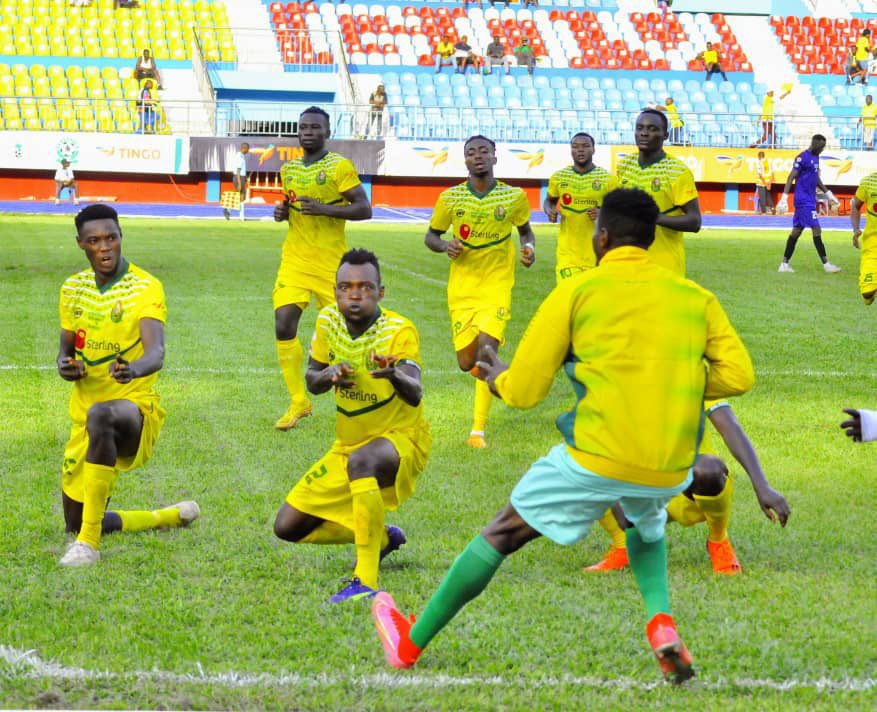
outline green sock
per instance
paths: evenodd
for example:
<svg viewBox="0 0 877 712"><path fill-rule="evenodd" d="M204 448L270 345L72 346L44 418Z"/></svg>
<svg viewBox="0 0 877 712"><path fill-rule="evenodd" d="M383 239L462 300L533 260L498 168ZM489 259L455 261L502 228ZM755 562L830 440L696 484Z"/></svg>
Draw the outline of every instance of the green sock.
<svg viewBox="0 0 877 712"><path fill-rule="evenodd" d="M661 612L670 615L669 588L667 573L667 558L665 540L663 535L659 541L648 543L644 542L636 528L632 527L626 530L626 542L630 563L645 603L648 619Z"/></svg>
<svg viewBox="0 0 877 712"><path fill-rule="evenodd" d="M457 558L445 576L439 587L429 601L420 617L410 630L411 641L422 650L431 640L456 614L465 604L480 594L487 585L503 561L505 557L493 548L482 535L477 535Z"/></svg>

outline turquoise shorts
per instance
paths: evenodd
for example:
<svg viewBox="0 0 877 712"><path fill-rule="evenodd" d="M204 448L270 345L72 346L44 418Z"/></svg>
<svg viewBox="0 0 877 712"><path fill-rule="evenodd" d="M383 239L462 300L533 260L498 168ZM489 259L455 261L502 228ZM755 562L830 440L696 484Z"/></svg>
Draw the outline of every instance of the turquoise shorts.
<svg viewBox="0 0 877 712"><path fill-rule="evenodd" d="M515 487L511 496L511 503L528 525L555 542L565 545L574 544L586 536L591 526L615 503L620 503L625 515L636 527L643 541L652 542L662 539L667 518L666 506L673 497L687 489L693 478L691 471L683 482L672 488L649 487L603 477L585 469L572 458L563 443L551 449L548 455L536 461Z"/></svg>

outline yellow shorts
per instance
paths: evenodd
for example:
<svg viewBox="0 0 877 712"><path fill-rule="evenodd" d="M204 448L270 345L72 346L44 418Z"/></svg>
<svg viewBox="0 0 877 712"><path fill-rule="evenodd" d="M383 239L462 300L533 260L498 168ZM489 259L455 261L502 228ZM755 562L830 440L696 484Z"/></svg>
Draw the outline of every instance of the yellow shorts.
<svg viewBox="0 0 877 712"><path fill-rule="evenodd" d="M860 258L859 287L861 294L866 294L877 290L877 249L871 249L873 250L863 251Z"/></svg>
<svg viewBox="0 0 877 712"><path fill-rule="evenodd" d="M668 522L672 521L677 523L684 527L692 526L705 521L705 517L697 502L682 494L673 497L667 506ZM733 487L733 480L729 472L724 488Z"/></svg>
<svg viewBox="0 0 877 712"><path fill-rule="evenodd" d="M293 304L303 309L310 305L312 294L316 301L318 308L335 303L334 285L335 281L334 275L318 276L300 271L289 265L281 263L275 283L272 295L274 309Z"/></svg>
<svg viewBox="0 0 877 712"><path fill-rule="evenodd" d="M85 424L73 423L70 437L65 447L62 468L62 491L71 499L78 502L84 502L84 479L82 474L89 443ZM166 414L165 410L160 407L157 401L135 402L143 415L143 425L138 449L134 456L119 458L116 463L117 476L120 471L126 472L144 465L151 457L154 445L161 431ZM108 493L112 495L115 485L115 478Z"/></svg>
<svg viewBox="0 0 877 712"><path fill-rule="evenodd" d="M348 455L362 445L342 446L336 442L325 456L319 460L288 494L285 501L294 509L324 520L335 522L350 529L354 528L352 502L347 471ZM425 466L431 444L431 437L427 423L423 423L417 431L390 431L381 436L393 444L399 455L400 462L394 486L381 489L383 502L386 509L395 511L415 490L416 480Z"/></svg>
<svg viewBox="0 0 877 712"><path fill-rule="evenodd" d="M510 305L486 304L478 307L450 308L450 313L453 332L453 343L455 351L460 351L468 346L477 339L479 333L483 332L497 339L501 346L504 342L504 333L510 318Z"/></svg>

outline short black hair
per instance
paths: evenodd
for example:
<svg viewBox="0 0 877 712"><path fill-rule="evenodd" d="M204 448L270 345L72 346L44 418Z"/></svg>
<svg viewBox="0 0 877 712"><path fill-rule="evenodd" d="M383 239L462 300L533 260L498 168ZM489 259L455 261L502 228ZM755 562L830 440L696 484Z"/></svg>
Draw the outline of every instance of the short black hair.
<svg viewBox="0 0 877 712"><path fill-rule="evenodd" d="M75 218L75 225L78 233L80 232L85 223L96 220L102 220L106 219L113 220L119 226L118 214L113 207L100 203L90 205L79 211Z"/></svg>
<svg viewBox="0 0 877 712"><path fill-rule="evenodd" d="M816 134L812 136L811 143L815 141L827 142L827 140L825 136L821 134Z"/></svg>
<svg viewBox="0 0 877 712"><path fill-rule="evenodd" d="M464 143L464 151L469 143L475 140L483 140L490 144L490 145L495 152L496 145L494 141L489 138L485 136L480 134L476 134L469 137Z"/></svg>
<svg viewBox="0 0 877 712"><path fill-rule="evenodd" d="M649 114L657 116L661 119L665 132L669 132L669 124L668 119L665 113L653 108L645 108L640 111L640 115L643 114Z"/></svg>
<svg viewBox="0 0 877 712"><path fill-rule="evenodd" d="M577 138L582 137L590 139L592 143L592 145L596 146L596 142L593 136L586 132L578 132L571 137L570 142L571 144Z"/></svg>
<svg viewBox="0 0 877 712"><path fill-rule="evenodd" d="M599 227L607 232L611 248L623 245L634 245L647 249L654 242L656 222L659 212L658 206L649 194L637 188L618 188L605 195L598 216Z"/></svg>
<svg viewBox="0 0 877 712"><path fill-rule="evenodd" d="M312 106L307 108L301 112L300 117L306 114L317 114L323 116L326 120L327 124L331 124L331 119L329 114L323 109L316 106Z"/></svg>
<svg viewBox="0 0 877 712"><path fill-rule="evenodd" d="M339 271L341 266L345 264L358 265L370 264L374 266L377 272L379 286L381 282L381 274L379 262L377 256L372 252L364 248L352 248L342 255L339 265Z"/></svg>

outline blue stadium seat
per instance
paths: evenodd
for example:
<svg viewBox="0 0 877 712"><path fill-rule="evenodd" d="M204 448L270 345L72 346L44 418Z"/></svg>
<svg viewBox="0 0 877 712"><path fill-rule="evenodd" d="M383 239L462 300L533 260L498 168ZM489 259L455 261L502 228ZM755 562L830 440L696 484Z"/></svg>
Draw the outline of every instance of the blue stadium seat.
<svg viewBox="0 0 877 712"><path fill-rule="evenodd" d="M517 86L517 83L515 77L509 74L510 75L503 75L500 82L502 86Z"/></svg>
<svg viewBox="0 0 877 712"><path fill-rule="evenodd" d="M450 78L450 82L452 86L464 85L468 85L466 76L462 74L453 73Z"/></svg>
<svg viewBox="0 0 877 712"><path fill-rule="evenodd" d="M453 97L448 95L439 95L438 98L438 103L440 107L452 107L456 106L455 101Z"/></svg>
<svg viewBox="0 0 877 712"><path fill-rule="evenodd" d="M555 99L555 107L559 110L569 110L573 108L572 102L568 99L564 98Z"/></svg>
<svg viewBox="0 0 877 712"><path fill-rule="evenodd" d="M572 95L570 90L564 86L559 88L554 88L554 95L557 100L571 100Z"/></svg>
<svg viewBox="0 0 877 712"><path fill-rule="evenodd" d="M823 108L827 108L836 106L836 101L834 96L827 94L820 97L819 102Z"/></svg>
<svg viewBox="0 0 877 712"><path fill-rule="evenodd" d="M623 77L616 80L616 88L622 92L631 91L633 90L633 82L629 78Z"/></svg>
<svg viewBox="0 0 877 712"><path fill-rule="evenodd" d="M538 95L540 104L548 106L551 106L554 102L556 100L555 93L551 88L543 88L538 91Z"/></svg>
<svg viewBox="0 0 877 712"><path fill-rule="evenodd" d="M648 80L644 79L636 79L633 83L633 90L640 92L644 91L649 89L649 84Z"/></svg>
<svg viewBox="0 0 877 712"><path fill-rule="evenodd" d="M448 97L452 96L452 88L448 85L441 85L437 87L436 86L435 90L438 97Z"/></svg>
<svg viewBox="0 0 877 712"><path fill-rule="evenodd" d="M408 84L417 84L417 76L409 72L404 72L399 77L399 83L403 85Z"/></svg>
<svg viewBox="0 0 877 712"><path fill-rule="evenodd" d="M433 75L426 73L422 73L417 75L416 83L420 86L427 85L433 85Z"/></svg>
<svg viewBox="0 0 877 712"><path fill-rule="evenodd" d="M691 79L685 81L685 90L690 94L694 92L701 91L702 86L703 82Z"/></svg>
<svg viewBox="0 0 877 712"><path fill-rule="evenodd" d="M602 77L600 80L600 87L605 90L608 89L615 89L615 79L611 77Z"/></svg>
<svg viewBox="0 0 877 712"><path fill-rule="evenodd" d="M675 101L675 95L680 93L684 91L684 86L681 80L677 79L672 79L667 82L667 90L670 94L674 96Z"/></svg>
<svg viewBox="0 0 877 712"><path fill-rule="evenodd" d="M398 74L394 72L389 72L384 74L383 73L381 80L385 87L386 90L393 86L399 86L400 83Z"/></svg>
<svg viewBox="0 0 877 712"><path fill-rule="evenodd" d="M489 108L489 103L486 96L478 96L476 97L472 97L472 106L476 108Z"/></svg>
<svg viewBox="0 0 877 712"><path fill-rule="evenodd" d="M840 96L836 97L836 105L840 107L852 107L854 104L852 97L845 95Z"/></svg>
<svg viewBox="0 0 877 712"><path fill-rule="evenodd" d="M568 88L566 80L563 76L555 75L551 77L549 82L550 86L556 90L559 89Z"/></svg>
<svg viewBox="0 0 877 712"><path fill-rule="evenodd" d="M736 84L736 88L738 93L742 94L747 93L751 93L752 89L749 83L745 81L741 81Z"/></svg>
<svg viewBox="0 0 877 712"><path fill-rule="evenodd" d="M649 88L657 93L666 93L667 89L666 83L663 79L657 78L653 78L649 83Z"/></svg>
<svg viewBox="0 0 877 712"><path fill-rule="evenodd" d="M489 97L502 99L504 96L504 91L502 87L497 85L495 85L488 88L487 92Z"/></svg>
<svg viewBox="0 0 877 712"><path fill-rule="evenodd" d="M428 74L422 75L428 77L433 77L433 82L436 86L445 85L450 85L450 80L448 75L442 73L434 75Z"/></svg>
<svg viewBox="0 0 877 712"><path fill-rule="evenodd" d="M533 86L538 89L551 87L550 86L549 78L543 74L533 77Z"/></svg>
<svg viewBox="0 0 877 712"><path fill-rule="evenodd" d="M503 95L497 96L492 95L488 96L489 106L496 108L505 108L506 106L505 98Z"/></svg>
<svg viewBox="0 0 877 712"><path fill-rule="evenodd" d="M734 92L735 90L734 84L731 82L722 82L718 88L719 93L724 94L728 94Z"/></svg>
<svg viewBox="0 0 877 712"><path fill-rule="evenodd" d="M582 80L578 80L576 84L572 80L578 78L571 78L568 82L569 89L582 88L590 90L594 90L600 87L599 81L594 76L589 76Z"/></svg>

